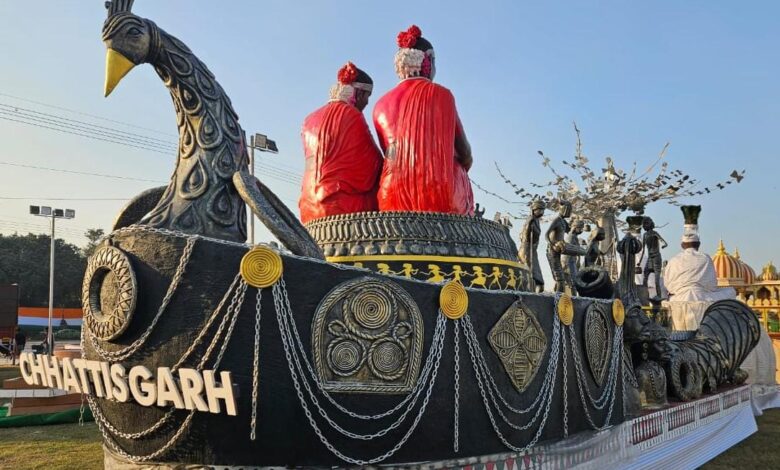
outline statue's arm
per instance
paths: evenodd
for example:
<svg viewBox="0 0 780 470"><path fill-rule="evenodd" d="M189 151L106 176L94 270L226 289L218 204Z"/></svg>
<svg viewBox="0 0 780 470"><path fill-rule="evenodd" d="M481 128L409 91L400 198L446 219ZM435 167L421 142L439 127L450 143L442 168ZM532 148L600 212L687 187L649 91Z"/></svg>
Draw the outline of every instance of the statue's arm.
<svg viewBox="0 0 780 470"><path fill-rule="evenodd" d="M454 146L455 144L455 158L468 172L473 164L473 159L470 145L466 137L460 118L456 116L456 129Z"/></svg>
<svg viewBox="0 0 780 470"><path fill-rule="evenodd" d="M668 244L664 238L659 234L656 231L657 236L659 240L662 244L662 247L660 248L665 248L669 245Z"/></svg>

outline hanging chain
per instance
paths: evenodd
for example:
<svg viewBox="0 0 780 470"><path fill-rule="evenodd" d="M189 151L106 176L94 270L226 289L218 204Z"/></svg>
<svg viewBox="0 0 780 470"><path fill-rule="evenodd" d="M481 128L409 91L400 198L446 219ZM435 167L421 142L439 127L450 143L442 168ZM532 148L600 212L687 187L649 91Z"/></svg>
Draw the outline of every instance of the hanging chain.
<svg viewBox="0 0 780 470"><path fill-rule="evenodd" d="M512 422L504 413L496 400L491 388L484 383L484 374L479 374L479 367L476 357L481 348L476 337L472 330L472 335L466 338L469 340L467 344L474 367L478 385L481 385L480 390L486 390L489 398L497 412L504 422L509 426L514 429L522 431L531 428L542 415L543 405L546 404L549 408L549 402L554 392L554 379L557 374L557 369L559 345L559 335L554 334L550 358L544 382L539 392L538 396L543 398L534 415L525 425L519 425ZM467 322L466 324L469 328L474 328Z"/></svg>
<svg viewBox="0 0 780 470"><path fill-rule="evenodd" d="M497 424L491 409L482 379L479 374L475 374L482 399L486 412L496 435L503 444L508 448L518 453L523 453L535 445L538 441L546 425L553 396L554 396L554 381L551 391L545 395L544 404L544 414L537 430L533 438L526 446L520 447L515 446L510 443L501 432ZM552 367L551 373L554 378L557 374L558 359L560 330L559 322L554 320L553 327L553 343L551 351L550 363ZM471 354L472 362L475 371L477 370L476 359L474 354ZM472 353L473 347L469 351Z"/></svg>
<svg viewBox="0 0 780 470"><path fill-rule="evenodd" d="M137 352L146 342L164 312L177 289L184 274L192 253L196 239L195 237L188 237L176 270L168 289L155 315L149 325L141 336L128 346L117 351L108 351L102 348L97 339L90 331L89 335L90 341L95 351L102 359L112 362L116 362L125 360Z"/></svg>
<svg viewBox="0 0 780 470"><path fill-rule="evenodd" d="M283 331L282 340L287 339L291 346L292 352L291 356L294 362L297 372L301 376L301 380L310 400L322 418L335 430L343 435L352 439L371 440L381 437L399 426L405 419L414 407L425 387L420 387L412 399L406 410L392 423L385 428L373 434L356 434L343 428L331 418L320 404L316 394L312 391L301 364L301 356L306 360L305 350L301 345L299 350L294 347L292 330L297 328L291 310L285 311L285 307L289 303L282 298L287 297L283 282L274 286L274 296L277 309L277 315L281 317L280 327ZM420 382L425 383L420 378ZM432 356L428 355L431 360Z"/></svg>
<svg viewBox="0 0 780 470"><path fill-rule="evenodd" d="M150 454L142 456L129 454L118 445L112 435L118 436L127 439L138 439L154 433L170 420L174 414L175 408L171 408L161 419L145 430L135 433L127 433L117 430L105 417L96 401L86 396L96 421L108 444L116 453L133 461L149 461L161 455L174 446L189 426L196 411L192 410L184 420L177 431L166 444L156 451ZM243 300L246 289L246 284L242 282L236 290L224 318L221 326L212 339L212 343L204 354L196 370L201 370L211 356L216 345L221 344L213 368L217 370L230 340ZM235 285L235 281L228 290L214 313L215 314L219 312ZM225 322L230 317L230 326L222 339L222 332ZM192 346L176 367L177 369L181 363L194 348ZM235 278L240 280L240 275Z"/></svg>
<svg viewBox="0 0 780 470"><path fill-rule="evenodd" d="M255 324L254 352L253 363L252 396L252 407L250 427L250 441L256 441L256 435L257 410L259 390L259 364L260 342L262 289L257 289L255 312L256 313Z"/></svg>
<svg viewBox="0 0 780 470"><path fill-rule="evenodd" d="M563 415L564 437L568 437L568 390L567 386L568 376L568 368L567 345L565 338L568 328L563 331L564 338L562 342L563 354L563 359L562 363L563 367Z"/></svg>
<svg viewBox="0 0 780 470"><path fill-rule="evenodd" d="M307 389L313 404L318 407L316 396L312 395L305 377L301 376L299 381L298 372L304 372L298 360L288 321L292 319L294 323L291 311L284 312L289 299L281 299L282 296L286 297L283 281L274 286L275 305L277 309L277 318L280 328L280 333L287 360L288 366L299 401L310 425L322 443L337 457L350 463L363 466L373 464L385 460L397 452L408 440L416 428L428 405L439 368L446 332L446 322L441 315L437 321L437 330L441 329L442 333L436 343L432 344L430 354L435 356L435 363L426 394L417 415L406 433L394 447L384 454L369 460L363 460L350 457L342 453L331 444L321 431L315 420L301 389L301 381ZM364 436L348 433L354 439L364 439L368 436ZM330 426L334 425L328 417L324 415Z"/></svg>
<svg viewBox="0 0 780 470"><path fill-rule="evenodd" d="M459 452L459 414L460 392L459 393L460 373L459 346L460 338L460 326L461 320L457 319L454 323L454 404L454 437L453 448L454 452Z"/></svg>
<svg viewBox="0 0 780 470"><path fill-rule="evenodd" d="M391 409L381 413L373 415L365 415L359 414L347 409L336 401L328 392L324 387L317 374L314 370L306 354L301 353L301 357L308 373L308 375L319 391L330 403L343 413L351 417L363 420L377 420L391 415L398 411L413 399L416 401L429 377L433 362L433 357L429 355L421 373L415 386L409 394L400 402ZM289 299L286 293L286 285L282 277L278 293L274 290L274 300L276 305L278 294L280 307L286 309L285 312L290 312L290 325L299 351L305 351L303 344L292 316L292 310L289 303ZM438 323L434 333L434 342L442 332ZM413 407L415 403L411 403L408 407Z"/></svg>

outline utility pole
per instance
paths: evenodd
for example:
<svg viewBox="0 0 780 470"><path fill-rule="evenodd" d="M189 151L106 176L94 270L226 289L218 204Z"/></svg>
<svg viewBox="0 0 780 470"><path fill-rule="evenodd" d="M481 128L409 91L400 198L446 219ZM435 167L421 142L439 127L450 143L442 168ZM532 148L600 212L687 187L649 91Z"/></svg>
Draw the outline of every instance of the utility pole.
<svg viewBox="0 0 780 470"><path fill-rule="evenodd" d="M31 204L29 211L33 215L51 218L50 249L50 264L49 287L48 316L47 351L50 357L53 353L53 329L52 324L54 300L54 284L55 262L55 222L57 218L66 219L73 219L75 216L75 211L71 209L53 209L48 206L32 206Z"/></svg>
<svg viewBox="0 0 780 470"><path fill-rule="evenodd" d="M255 172L255 150L272 153L278 153L278 149L275 142L263 134L256 133L250 137L250 142L249 146L250 150L249 157L250 174L254 176ZM255 241L255 218L250 209L249 214L250 218L249 237L250 242L254 245Z"/></svg>

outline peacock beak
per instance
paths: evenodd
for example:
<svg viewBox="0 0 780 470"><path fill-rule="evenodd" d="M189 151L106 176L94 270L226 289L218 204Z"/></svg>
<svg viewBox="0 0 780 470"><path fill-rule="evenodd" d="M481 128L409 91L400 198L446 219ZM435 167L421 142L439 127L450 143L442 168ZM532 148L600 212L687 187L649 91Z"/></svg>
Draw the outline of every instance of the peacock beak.
<svg viewBox="0 0 780 470"><path fill-rule="evenodd" d="M123 77L135 66L135 64L118 52L108 47L106 58L106 67L104 92L106 97L110 94Z"/></svg>

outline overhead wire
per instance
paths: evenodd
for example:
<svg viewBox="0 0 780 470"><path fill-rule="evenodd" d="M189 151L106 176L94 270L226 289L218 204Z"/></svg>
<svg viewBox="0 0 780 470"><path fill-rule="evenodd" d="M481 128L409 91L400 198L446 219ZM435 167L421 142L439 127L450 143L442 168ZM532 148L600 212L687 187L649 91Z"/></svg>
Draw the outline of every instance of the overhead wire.
<svg viewBox="0 0 780 470"><path fill-rule="evenodd" d="M134 124L108 118L101 116L80 111L31 99L0 92L0 96L3 96L17 100L34 104L75 114L89 117L107 122L109 122L143 130L150 131L158 134L176 137L175 135L168 132L159 131L159 130Z"/></svg>
<svg viewBox="0 0 780 470"><path fill-rule="evenodd" d="M0 102L0 110L4 110L5 112L32 119L40 119L71 127L80 130L93 132L115 138L126 139L137 143L146 145L159 146L166 149L172 148L176 150L177 146L173 141L160 139L135 133L107 127L82 121L12 105Z"/></svg>
<svg viewBox="0 0 780 470"><path fill-rule="evenodd" d="M92 123L59 114L49 113L0 101L0 120L8 121L95 140L166 155L175 154L178 150L178 143L168 140ZM299 188L302 176L297 170L287 165L270 163L256 157L255 168L261 174L261 178L267 177ZM1 165L86 176L165 184L165 181L127 176L48 167L12 162L0 162ZM1 96L71 113L120 125L154 132L161 135L172 135L157 130L38 101L0 92ZM67 200L92 201L122 200L119 198L70 198L60 197L46 198L36 197L37 200L63 201ZM0 200L24 200L28 197L0 197ZM285 202L296 205L292 200L282 197Z"/></svg>

